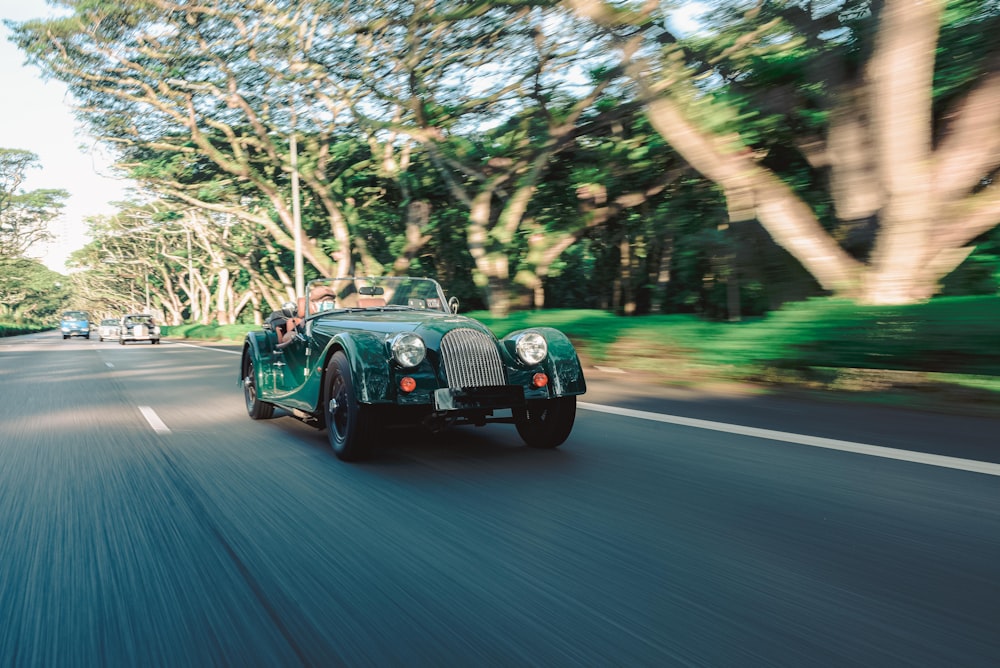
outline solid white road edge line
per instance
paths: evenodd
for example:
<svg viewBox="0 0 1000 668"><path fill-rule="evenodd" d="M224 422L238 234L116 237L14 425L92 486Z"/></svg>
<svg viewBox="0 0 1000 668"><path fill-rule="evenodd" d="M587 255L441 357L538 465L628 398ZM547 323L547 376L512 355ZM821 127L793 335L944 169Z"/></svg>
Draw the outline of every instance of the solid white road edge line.
<svg viewBox="0 0 1000 668"><path fill-rule="evenodd" d="M996 476L1000 476L1000 464L991 463L933 454L894 449L886 447L764 429L675 416L664 414L580 402L578 405L581 409L708 430L735 434L865 455L911 462Z"/></svg>
<svg viewBox="0 0 1000 668"><path fill-rule="evenodd" d="M139 406L138 408L154 431L158 433L170 433L170 430L151 407L145 406Z"/></svg>

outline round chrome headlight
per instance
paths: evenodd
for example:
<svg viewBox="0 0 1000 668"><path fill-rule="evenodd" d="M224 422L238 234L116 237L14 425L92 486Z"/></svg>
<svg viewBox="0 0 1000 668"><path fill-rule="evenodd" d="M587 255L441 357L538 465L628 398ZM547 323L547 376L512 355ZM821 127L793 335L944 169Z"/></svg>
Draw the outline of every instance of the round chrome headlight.
<svg viewBox="0 0 1000 668"><path fill-rule="evenodd" d="M426 346L422 339L417 335L412 333L400 333L394 337L391 343L391 351L396 362L403 367L414 367L420 364L424 359L426 355Z"/></svg>
<svg viewBox="0 0 1000 668"><path fill-rule="evenodd" d="M516 341L515 346L515 351L522 362L528 365L536 365L546 358L548 352L546 339L540 333L528 331L519 336Z"/></svg>

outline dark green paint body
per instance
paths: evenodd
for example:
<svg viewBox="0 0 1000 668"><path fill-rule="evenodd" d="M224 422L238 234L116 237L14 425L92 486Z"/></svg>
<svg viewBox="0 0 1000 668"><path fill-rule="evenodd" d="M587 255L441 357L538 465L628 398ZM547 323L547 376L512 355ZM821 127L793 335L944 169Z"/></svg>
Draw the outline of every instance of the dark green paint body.
<svg viewBox="0 0 1000 668"><path fill-rule="evenodd" d="M387 310L372 308L347 312L314 314L305 321L305 336L281 350L276 348L277 339L274 331L262 330L249 333L245 339L244 355L251 355L254 362L258 395L262 400L289 409L295 409L319 416L324 374L330 357L338 350L343 350L350 362L357 400L363 404L434 407L434 390L447 387L439 354L441 338L455 328L475 329L495 338L485 325L468 317L436 311L416 310ZM514 340L521 332L513 332L499 341L499 350L509 384L524 387L526 400L551 398L583 394L586 390L584 375L576 352L569 339L555 328L531 328L547 339L549 355L539 365L527 366L519 362L514 350ZM401 332L414 332L422 338L427 348L427 357L418 367L402 369L393 359L390 346L393 336ZM416 389L408 394L399 391L399 379L410 375L416 382ZM550 381L545 388L532 387L532 377L539 372L545 373Z"/></svg>

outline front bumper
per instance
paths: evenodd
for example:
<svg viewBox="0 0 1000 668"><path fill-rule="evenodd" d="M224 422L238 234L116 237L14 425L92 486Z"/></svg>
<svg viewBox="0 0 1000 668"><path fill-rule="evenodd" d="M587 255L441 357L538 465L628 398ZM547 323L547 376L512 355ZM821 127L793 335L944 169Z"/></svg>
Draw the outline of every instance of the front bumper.
<svg viewBox="0 0 1000 668"><path fill-rule="evenodd" d="M434 406L436 411L463 411L470 410L475 411L514 408L523 408L525 404L525 392L523 387L507 385L505 386L464 388L466 389L442 388L434 392Z"/></svg>

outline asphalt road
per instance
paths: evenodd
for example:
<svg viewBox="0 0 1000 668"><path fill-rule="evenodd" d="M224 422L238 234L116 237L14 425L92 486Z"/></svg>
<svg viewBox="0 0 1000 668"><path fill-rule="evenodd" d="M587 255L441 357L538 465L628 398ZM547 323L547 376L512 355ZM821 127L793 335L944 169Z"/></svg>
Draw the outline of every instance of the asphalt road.
<svg viewBox="0 0 1000 668"><path fill-rule="evenodd" d="M1000 657L1000 421L748 398L680 395L593 377L570 440L556 452L525 449L511 426L466 427L435 435L399 430L377 459L360 464L341 463L328 451L325 434L286 416L258 423L247 418L237 380L237 350L174 344L121 346L52 333L0 341L0 666L997 666Z"/></svg>

